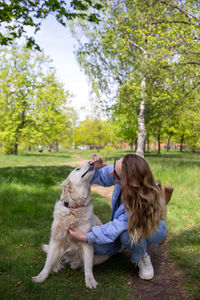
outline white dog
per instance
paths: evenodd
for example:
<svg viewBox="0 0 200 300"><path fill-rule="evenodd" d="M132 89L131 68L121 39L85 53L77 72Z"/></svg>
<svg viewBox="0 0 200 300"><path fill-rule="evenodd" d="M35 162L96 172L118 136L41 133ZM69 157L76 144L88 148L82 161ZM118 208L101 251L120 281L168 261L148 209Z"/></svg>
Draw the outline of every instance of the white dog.
<svg viewBox="0 0 200 300"><path fill-rule="evenodd" d="M94 264L98 264L107 260L108 256L104 255L93 255L93 245L82 242L74 242L68 233L68 228L78 227L82 232L86 233L90 231L92 226L101 225L100 220L93 213L93 208L90 204L90 182L94 173L94 166L88 163L82 168L77 168L71 172L67 178L62 184L62 192L60 200L55 204L54 211L54 218L51 230L51 236L49 245L43 245L43 249L47 254L46 262L43 269L38 276L31 278L36 282L41 282L45 280L51 272L57 272L63 268L63 264L66 263L70 264L71 268L74 269L84 267L85 278L86 286L91 289L96 288L97 283L94 278L92 269Z"/></svg>

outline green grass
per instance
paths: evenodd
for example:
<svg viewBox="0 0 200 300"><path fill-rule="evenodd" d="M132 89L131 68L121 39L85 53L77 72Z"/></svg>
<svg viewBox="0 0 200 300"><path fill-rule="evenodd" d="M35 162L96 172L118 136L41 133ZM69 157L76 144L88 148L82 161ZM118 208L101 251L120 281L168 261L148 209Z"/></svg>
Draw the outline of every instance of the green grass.
<svg viewBox="0 0 200 300"><path fill-rule="evenodd" d="M187 283L188 293L195 299L199 299L200 291L200 155L191 153L171 153L158 156L147 156L147 159L151 166L156 178L158 178L165 184L174 185L174 191L172 199L168 205L168 237L170 248L170 255L182 268L187 275Z"/></svg>
<svg viewBox="0 0 200 300"><path fill-rule="evenodd" d="M61 273L52 275L42 284L32 283L31 277L38 274L45 261L45 256L39 244L48 242L52 220L52 214L55 201L59 198L61 190L60 185L72 169L70 166L58 165L68 161L78 161L73 156L73 151L57 153L27 153L16 156L0 155L0 288L0 299L108 299L129 299L134 292L127 283L130 272L130 264L122 254L115 255L108 262L94 268L94 275L99 284L95 291L91 291L85 288L84 276L81 270L74 271L67 267ZM172 199L168 206L168 236L171 257L183 268L187 275L187 284L188 292L191 298L198 299L200 292L199 278L200 264L199 256L200 252L199 234L200 230L200 190L199 186L200 178L200 154L170 152L159 155L152 153L146 154L146 159L151 167L155 178L160 179L163 184L173 185L175 188ZM110 209L108 201L93 192L92 196L95 212L104 223L110 219ZM117 151L113 153L98 152L107 162L111 162L115 159L129 152ZM88 160L94 151L76 151L78 155Z"/></svg>
<svg viewBox="0 0 200 300"><path fill-rule="evenodd" d="M125 258L121 255L116 255L103 265L94 268L95 279L99 282L99 287L94 291L88 290L85 286L83 270L74 271L67 266L61 273L52 275L43 284L37 284L32 282L31 277L38 274L45 262L45 255L40 247L41 243L48 243L52 218L52 214L55 202L59 198L61 190L60 184L66 177L73 168L66 166L32 166L22 167L6 167L0 169L1 186L0 191L0 247L1 251L0 260L0 299L116 299L116 293L118 299L128 299L131 288L126 285L127 277L127 271L129 265ZM100 216L103 222L107 222L110 218L110 207L108 201L93 192L93 203L95 208L95 212ZM20 164L24 165L23 156L21 156ZM44 160L40 162L43 164Z"/></svg>
<svg viewBox="0 0 200 300"><path fill-rule="evenodd" d="M43 153L35 152L27 152L23 154L16 155L8 155L0 154L0 167L5 167L26 166L30 166L35 165L33 166L44 165L51 165L60 164L71 161L75 161L77 160L73 155L74 151L70 150L72 151L63 152L55 153L57 152L52 152L44 151Z"/></svg>

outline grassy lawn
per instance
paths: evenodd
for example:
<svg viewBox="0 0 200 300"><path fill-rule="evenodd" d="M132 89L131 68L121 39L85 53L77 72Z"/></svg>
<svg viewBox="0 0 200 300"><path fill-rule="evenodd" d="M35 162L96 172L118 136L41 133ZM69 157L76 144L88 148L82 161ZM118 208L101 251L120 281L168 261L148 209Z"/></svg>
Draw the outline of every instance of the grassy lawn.
<svg viewBox="0 0 200 300"><path fill-rule="evenodd" d="M75 151L59 152L59 153L44 151L43 153L35 152L26 152L25 154L13 155L5 155L1 154L0 157L0 167L5 167L26 166L30 166L34 165L35 166L60 164L63 163L70 161L75 161L78 159L74 158L73 153Z"/></svg>
<svg viewBox="0 0 200 300"><path fill-rule="evenodd" d="M68 161L78 161L73 156L73 151L57 153L27 153L23 155L14 156L0 155L0 288L0 299L77 299L128 299L133 291L127 283L127 273L130 267L128 262L122 255L118 254L104 264L94 268L94 275L99 284L98 289L91 291L85 288L84 276L81 270L74 271L67 267L61 273L52 275L42 284L32 283L31 277L38 274L45 261L45 255L40 246L41 242L48 243L52 218L53 207L61 192L60 184L72 169L71 166L58 165ZM160 179L163 184L173 185L175 189L172 199L168 207L168 237L171 250L170 254L189 276L187 286L190 296L198 299L200 292L199 279L200 263L199 257L200 251L199 235L200 231L200 190L199 186L200 178L200 155L196 154L171 152L158 155L150 152L146 157L152 169L155 178ZM110 208L106 200L94 192L92 197L96 215L97 214L104 223L110 219ZM106 162L112 162L115 157L120 157L126 153L121 151L110 154L101 152ZM77 151L76 153L89 161L92 151Z"/></svg>

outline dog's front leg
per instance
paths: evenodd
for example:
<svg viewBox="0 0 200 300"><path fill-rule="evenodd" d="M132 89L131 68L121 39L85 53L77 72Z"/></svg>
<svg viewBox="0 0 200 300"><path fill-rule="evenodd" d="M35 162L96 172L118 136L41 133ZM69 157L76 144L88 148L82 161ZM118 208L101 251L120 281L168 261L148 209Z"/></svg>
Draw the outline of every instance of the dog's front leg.
<svg viewBox="0 0 200 300"><path fill-rule="evenodd" d="M86 243L82 243L83 258L84 266L85 279L86 285L88 288L92 289L96 288L97 284L98 284L95 280L93 274L93 260L94 254L93 245L88 244Z"/></svg>
<svg viewBox="0 0 200 300"><path fill-rule="evenodd" d="M33 281L38 283L42 282L47 278L53 267L56 262L58 261L60 252L59 251L59 247L58 243L54 241L50 241L48 248L47 256L45 264L43 269L37 276L33 277L32 278Z"/></svg>

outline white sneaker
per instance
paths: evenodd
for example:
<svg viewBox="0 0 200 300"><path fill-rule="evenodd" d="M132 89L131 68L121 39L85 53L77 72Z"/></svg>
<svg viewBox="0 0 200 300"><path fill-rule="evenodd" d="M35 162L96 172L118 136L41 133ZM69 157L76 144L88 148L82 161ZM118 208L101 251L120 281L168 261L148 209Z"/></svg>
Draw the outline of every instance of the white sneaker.
<svg viewBox="0 0 200 300"><path fill-rule="evenodd" d="M141 279L148 280L152 279L154 276L154 271L151 261L150 257L147 253L140 261L138 264L139 269L139 273L138 274Z"/></svg>

